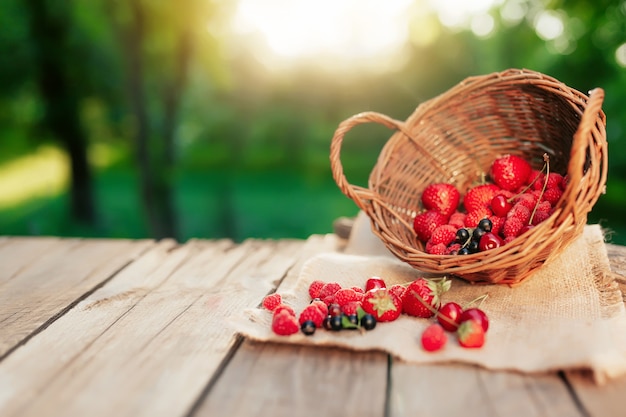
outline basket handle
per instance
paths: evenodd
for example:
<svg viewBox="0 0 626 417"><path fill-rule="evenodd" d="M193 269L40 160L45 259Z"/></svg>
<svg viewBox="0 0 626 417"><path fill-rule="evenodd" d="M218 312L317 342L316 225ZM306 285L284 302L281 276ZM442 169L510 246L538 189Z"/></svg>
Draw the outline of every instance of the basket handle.
<svg viewBox="0 0 626 417"><path fill-rule="evenodd" d="M379 123L390 129L399 130L409 136L404 127L404 123L391 118L383 114L369 111L357 114L341 122L337 128L331 141L330 154L331 167L334 179L340 189L344 194L355 202L358 207L367 212L367 207L376 197L374 193L367 188L350 184L346 179L340 157L341 146L346 133L354 127L360 124L371 123Z"/></svg>
<svg viewBox="0 0 626 417"><path fill-rule="evenodd" d="M568 169L568 174L571 183L578 184L582 178L583 174L581 167L584 166L587 153L587 149L586 142L591 129L596 123L597 116L600 113L605 94L603 89L596 88L590 91L586 107L583 113L579 124L577 130L574 135L570 156L570 163ZM601 146L606 148L606 142L601 144Z"/></svg>

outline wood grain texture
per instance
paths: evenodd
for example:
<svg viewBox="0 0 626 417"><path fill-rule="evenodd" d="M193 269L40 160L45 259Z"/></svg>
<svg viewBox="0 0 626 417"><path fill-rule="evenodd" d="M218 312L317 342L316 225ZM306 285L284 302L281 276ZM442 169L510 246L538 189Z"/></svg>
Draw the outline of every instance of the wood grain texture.
<svg viewBox="0 0 626 417"><path fill-rule="evenodd" d="M0 264L5 266L0 274L0 351L1 359L16 346L90 292L112 276L121 268L154 243L150 241L81 239L26 238L14 240L12 244L0 247Z"/></svg>
<svg viewBox="0 0 626 417"><path fill-rule="evenodd" d="M0 364L0 416L34 416L49 415L49 409L62 416L173 416L186 414L236 342L236 335L226 324L227 318L244 308L257 305L292 266L301 241L250 241L238 246L226 241L191 242L179 247L168 247L163 244L147 253L21 348Z"/></svg>
<svg viewBox="0 0 626 417"><path fill-rule="evenodd" d="M389 415L394 417L409 416L463 416L468 417L517 416L532 417L536 416L553 417L568 417L583 416L572 399L566 386L556 374L531 376L510 372L491 372L474 366L449 364L435 365L415 365L395 361L391 373L390 411Z"/></svg>
<svg viewBox="0 0 626 417"><path fill-rule="evenodd" d="M276 417L285 416L353 416L384 415L386 396L388 363L386 354L378 352L361 353L344 350L256 343L245 340L214 386L208 386L206 398L202 398L192 415L199 417L223 415L228 416L269 415ZM341 243L335 236L314 236L308 239L306 246L298 254L298 261L283 280L277 291L291 287L298 278L302 264L318 253L336 250Z"/></svg>

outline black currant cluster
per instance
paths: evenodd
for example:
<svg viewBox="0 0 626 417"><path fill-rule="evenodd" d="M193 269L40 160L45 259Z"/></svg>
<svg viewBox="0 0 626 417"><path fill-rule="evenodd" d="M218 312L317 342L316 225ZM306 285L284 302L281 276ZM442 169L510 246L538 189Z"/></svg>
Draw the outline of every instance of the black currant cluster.
<svg viewBox="0 0 626 417"><path fill-rule="evenodd" d="M492 231L493 223L487 218L480 220L476 227L472 229L466 228L462 228L457 231L455 241L453 242L460 244L461 246L457 253L459 255L464 255L476 253L485 249L481 245L481 238Z"/></svg>
<svg viewBox="0 0 626 417"><path fill-rule="evenodd" d="M328 315L324 320L322 326L325 329L330 331L351 330L363 330L367 331L375 328L377 322L374 316L365 312L359 308L357 314L347 315L341 311L339 304L331 304L328 309ZM310 335L314 334L316 328L314 322L310 320L302 322L301 327L301 331L306 335Z"/></svg>

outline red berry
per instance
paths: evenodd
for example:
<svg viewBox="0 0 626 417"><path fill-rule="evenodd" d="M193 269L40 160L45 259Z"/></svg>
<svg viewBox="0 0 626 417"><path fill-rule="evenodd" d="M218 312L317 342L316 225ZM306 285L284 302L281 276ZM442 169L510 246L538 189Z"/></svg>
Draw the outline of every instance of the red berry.
<svg viewBox="0 0 626 417"><path fill-rule="evenodd" d="M372 277L367 279L365 286L365 292L367 292L374 289L386 288L387 285L383 279L379 277Z"/></svg>
<svg viewBox="0 0 626 417"><path fill-rule="evenodd" d="M457 230L464 227L465 223L466 213L456 212L451 215L449 219L448 224L456 228Z"/></svg>
<svg viewBox="0 0 626 417"><path fill-rule="evenodd" d="M388 322L396 320L400 315L402 311L402 302L396 295L386 289L382 288L377 290L368 291L365 295L362 303L362 307L365 312L373 315L377 322Z"/></svg>
<svg viewBox="0 0 626 417"><path fill-rule="evenodd" d="M279 313L274 315L272 322L272 329L275 334L280 335L289 335L297 333L300 329L299 323L295 316L286 311L282 311Z"/></svg>
<svg viewBox="0 0 626 417"><path fill-rule="evenodd" d="M315 305L311 304L306 306L299 316L299 324L302 325L306 321L312 321L315 325L316 328L320 328L325 317L326 317L320 309Z"/></svg>
<svg viewBox="0 0 626 417"><path fill-rule="evenodd" d="M442 294L449 290L451 282L445 278L440 280L431 280L424 278L419 278L409 284L404 293L402 299L402 311L406 314L412 316L426 318L432 317L434 314L432 310L437 310L440 305L440 298ZM430 308L425 305L426 303Z"/></svg>
<svg viewBox="0 0 626 417"><path fill-rule="evenodd" d="M532 193L529 192L521 194L515 198L514 205L522 205L526 207L530 210L533 210L535 206L537 203L537 196Z"/></svg>
<svg viewBox="0 0 626 417"><path fill-rule="evenodd" d="M323 287L322 287L318 296L319 298L323 300L327 297L333 295L338 291L341 289L341 285L336 282L331 282L329 283L325 283Z"/></svg>
<svg viewBox="0 0 626 417"><path fill-rule="evenodd" d="M525 225L521 221L518 217L512 217L505 219L502 229L502 233L505 238L514 238L518 236Z"/></svg>
<svg viewBox="0 0 626 417"><path fill-rule="evenodd" d="M463 205L468 213L481 209L488 208L494 196L501 191L499 187L494 184L481 184L468 190L463 200Z"/></svg>
<svg viewBox="0 0 626 417"><path fill-rule="evenodd" d="M489 325L489 321L488 317L484 311L476 307L472 307L465 310L461 315L459 322L461 323L469 320L473 320L480 324L484 331L487 332Z"/></svg>
<svg viewBox="0 0 626 417"><path fill-rule="evenodd" d="M447 218L457 209L460 198L460 193L454 185L447 183L436 183L430 185L425 188L421 196L422 203L425 209L437 211L442 214Z"/></svg>
<svg viewBox="0 0 626 417"><path fill-rule="evenodd" d="M353 315L357 315L357 311L360 306L362 309L362 303L359 301L353 301L345 304L341 306L341 310L344 315L348 316Z"/></svg>
<svg viewBox="0 0 626 417"><path fill-rule="evenodd" d="M274 316L282 312L282 311L286 311L293 316L295 316L295 312L293 308L285 304L279 304L273 311Z"/></svg>
<svg viewBox="0 0 626 417"><path fill-rule="evenodd" d="M481 326L477 321L471 320L466 320L468 321L461 322L457 330L457 335L459 343L462 347L471 348L479 348L483 346L485 341L485 332Z"/></svg>
<svg viewBox="0 0 626 417"><path fill-rule="evenodd" d="M503 189L511 191L516 190L525 184L528 178L531 174L532 168L528 162L520 156L514 155L506 155L495 160L491 167L491 177L496 185Z"/></svg>
<svg viewBox="0 0 626 417"><path fill-rule="evenodd" d="M531 209L522 204L515 204L513 208L509 212L506 217L508 218L516 217L522 224L528 224L530 217L531 213Z"/></svg>
<svg viewBox="0 0 626 417"><path fill-rule="evenodd" d="M503 245L502 239L495 234L491 232L487 232L480 238L479 245L479 250L484 251L497 248Z"/></svg>
<svg viewBox="0 0 626 417"><path fill-rule="evenodd" d="M308 291L311 298L311 299L320 298L320 292L323 287L325 284L323 281L319 280L314 280L309 286Z"/></svg>
<svg viewBox="0 0 626 417"><path fill-rule="evenodd" d="M348 303L359 300L363 297L359 295L351 288L344 288L339 290L335 294L335 301L340 307Z"/></svg>
<svg viewBox="0 0 626 417"><path fill-rule="evenodd" d="M447 336L445 333L443 328L439 324L433 323L427 327L424 331L421 336L421 342L424 350L431 352L440 350L444 347L447 341Z"/></svg>
<svg viewBox="0 0 626 417"><path fill-rule="evenodd" d="M282 300L281 295L277 293L272 293L274 294L267 295L264 299L262 303L262 306L266 309L270 311L274 311L282 302Z"/></svg>
<svg viewBox="0 0 626 417"><path fill-rule="evenodd" d="M491 209L496 216L500 217L504 217L509 211L513 206L504 195L500 194L494 196L490 204Z"/></svg>
<svg viewBox="0 0 626 417"><path fill-rule="evenodd" d="M449 245L451 242L455 240L457 228L449 224L445 224L438 227L434 230L429 241L433 244L442 244L445 246Z"/></svg>
<svg viewBox="0 0 626 417"><path fill-rule="evenodd" d="M489 208L485 207L474 210L468 213L465 220L465 227L476 227L482 219L491 217L492 213Z"/></svg>
<svg viewBox="0 0 626 417"><path fill-rule="evenodd" d="M446 253L447 249L446 245L441 243L435 244L433 244L430 239L425 245L425 249L426 253L436 255L443 255Z"/></svg>
<svg viewBox="0 0 626 417"><path fill-rule="evenodd" d="M431 236L433 231L439 226L443 225L447 223L447 217L440 213L436 211L431 210L418 214L415 218L413 224L414 230L417 236L421 241L425 243L429 240Z"/></svg>
<svg viewBox="0 0 626 417"><path fill-rule="evenodd" d="M437 320L445 330L452 331L456 331L459 325L461 315L463 311L462 307L458 303L452 302L448 302L440 307L439 312L437 316Z"/></svg>
<svg viewBox="0 0 626 417"><path fill-rule="evenodd" d="M313 305L317 307L322 313L325 316L329 315L328 314L328 307L323 301L319 300L316 300L310 303Z"/></svg>
<svg viewBox="0 0 626 417"><path fill-rule="evenodd" d="M543 194L542 199L544 201L548 201L553 207L556 206L563 194L563 191L559 188L550 188L545 190Z"/></svg>
<svg viewBox="0 0 626 417"><path fill-rule="evenodd" d="M400 284L393 284L389 289L389 291L395 294L400 298L401 298L404 293L406 289L405 286L404 286Z"/></svg>
<svg viewBox="0 0 626 417"><path fill-rule="evenodd" d="M538 209L534 214L532 218L532 225L537 225L549 218L551 214L551 212L546 210L540 210Z"/></svg>

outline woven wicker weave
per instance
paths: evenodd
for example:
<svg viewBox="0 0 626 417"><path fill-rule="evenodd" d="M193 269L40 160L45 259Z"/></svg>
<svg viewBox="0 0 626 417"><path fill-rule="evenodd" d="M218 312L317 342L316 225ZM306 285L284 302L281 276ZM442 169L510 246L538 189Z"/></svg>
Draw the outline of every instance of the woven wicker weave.
<svg viewBox="0 0 626 417"><path fill-rule="evenodd" d="M502 72L468 78L441 95L421 104L405 122L399 121L379 113L369 112L358 114L340 123L332 139L330 157L333 176L341 191L370 217L373 231L395 256L421 271L458 276L470 282L494 284L517 284L532 275L535 270L561 253L565 247L581 234L593 205L605 190L607 164L606 119L601 108L605 92L598 88L586 95L546 75L528 70L511 69ZM489 168L494 159L508 153L523 156L537 169L542 169L544 152L549 155L551 171L569 175L569 181L555 211L547 220L499 248L468 255L432 255L425 252L412 227L413 219L420 210L420 195L427 185L437 182L451 182L464 194ZM340 151L344 136L355 125L376 122L396 131L385 144L370 175L367 188L350 184L345 177L340 159Z"/></svg>

